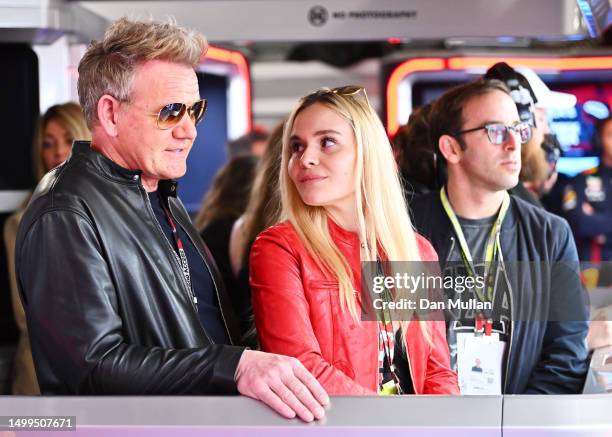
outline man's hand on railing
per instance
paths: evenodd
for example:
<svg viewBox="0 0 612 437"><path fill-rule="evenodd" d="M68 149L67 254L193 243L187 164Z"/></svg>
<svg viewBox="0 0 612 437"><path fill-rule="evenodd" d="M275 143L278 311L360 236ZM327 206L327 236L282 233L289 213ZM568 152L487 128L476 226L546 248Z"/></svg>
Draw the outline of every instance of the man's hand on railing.
<svg viewBox="0 0 612 437"><path fill-rule="evenodd" d="M241 394L261 401L286 418L293 418L297 416L307 422L324 417L325 411L323 407L329 403L329 397L315 377L306 370L299 360L290 357L250 350L245 350L239 362L235 376L238 390Z"/></svg>

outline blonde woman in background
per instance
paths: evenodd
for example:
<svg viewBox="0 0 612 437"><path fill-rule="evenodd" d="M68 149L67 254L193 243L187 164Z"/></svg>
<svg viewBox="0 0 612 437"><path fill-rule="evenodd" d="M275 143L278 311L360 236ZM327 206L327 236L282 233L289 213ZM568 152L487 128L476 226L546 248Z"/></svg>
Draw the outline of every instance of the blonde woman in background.
<svg viewBox="0 0 612 437"><path fill-rule="evenodd" d="M34 143L33 157L37 181L48 171L63 163L70 154L73 140L91 140L91 134L87 127L81 108L78 104L71 102L51 106L41 118L37 136ZM14 317L20 333L13 369L12 395L36 395L40 394L32 357L26 323L25 313L18 292L15 274L15 262L14 258L16 233L24 211L27 200L22 207L7 219L4 228L4 236L7 253L8 268Z"/></svg>
<svg viewBox="0 0 612 437"><path fill-rule="evenodd" d="M434 261L438 258L431 244L414 232L406 208L389 141L381 122L368 101L363 88L349 86L333 89L323 89L302 98L286 123L283 136L280 182L283 222L263 232L254 243L250 255L251 285L256 326L262 350L297 357L331 395L363 395L381 393L449 394L458 392L456 374L450 370L444 322L405 322L401 324L359 320L359 296L353 292L360 289L360 262L381 259L396 261Z"/></svg>

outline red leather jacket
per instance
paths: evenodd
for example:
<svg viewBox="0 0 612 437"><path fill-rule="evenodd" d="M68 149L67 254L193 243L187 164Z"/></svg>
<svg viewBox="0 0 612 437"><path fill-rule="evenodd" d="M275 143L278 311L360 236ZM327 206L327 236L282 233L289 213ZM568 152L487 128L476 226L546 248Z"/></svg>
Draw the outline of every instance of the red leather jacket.
<svg viewBox="0 0 612 437"><path fill-rule="evenodd" d="M337 279L318 268L290 223L284 222L261 233L251 249L250 276L255 321L262 350L297 357L331 395L357 395L376 394L378 385L378 329L375 320L356 323L349 311L341 307ZM407 352L415 394L458 394L457 375L449 368L449 355L445 331L445 323L428 321L434 346L429 344L422 334L418 323L410 323L407 338ZM357 234L344 230L329 219L330 235L351 265L356 284L360 284L360 246ZM416 236L422 260L437 260L436 252L425 238Z"/></svg>

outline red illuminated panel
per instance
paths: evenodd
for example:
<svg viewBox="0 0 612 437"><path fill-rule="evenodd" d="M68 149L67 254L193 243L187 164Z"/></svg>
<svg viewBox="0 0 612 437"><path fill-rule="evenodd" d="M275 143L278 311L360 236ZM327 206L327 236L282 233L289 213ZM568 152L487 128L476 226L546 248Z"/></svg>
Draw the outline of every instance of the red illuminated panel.
<svg viewBox="0 0 612 437"><path fill-rule="evenodd" d="M563 71L570 70L574 71L587 70L612 69L612 57L488 57L461 57L439 58L417 58L408 60L400 64L394 69L389 78L386 89L387 101L387 131L390 136L394 135L399 128L397 113L398 103L398 91L399 85L407 76L420 72L427 72L445 70L452 70L487 69L498 62L504 61L514 67L520 66L532 68L534 70L548 70Z"/></svg>
<svg viewBox="0 0 612 437"><path fill-rule="evenodd" d="M482 68L487 69L496 63L501 61L505 61L512 66L522 66L531 68L535 70L556 70L560 71L571 70L587 70L608 69L612 68L612 57L564 57L556 58L534 57L457 57L448 59L449 70L463 70L473 68Z"/></svg>
<svg viewBox="0 0 612 437"><path fill-rule="evenodd" d="M252 131L251 92L251 84L249 70L247 61L244 55L239 52L212 46L209 46L208 50L202 61L213 60L219 62L233 64L237 69L240 75L245 82L246 86L246 100L245 102L247 110L247 131Z"/></svg>
<svg viewBox="0 0 612 437"><path fill-rule="evenodd" d="M387 131L391 136L399 129L399 124L397 120L398 100L397 92L401 81L406 77L417 72L434 71L439 71L445 69L445 60L442 58L414 58L406 61L397 66L391 74L387 83L386 91L387 95Z"/></svg>

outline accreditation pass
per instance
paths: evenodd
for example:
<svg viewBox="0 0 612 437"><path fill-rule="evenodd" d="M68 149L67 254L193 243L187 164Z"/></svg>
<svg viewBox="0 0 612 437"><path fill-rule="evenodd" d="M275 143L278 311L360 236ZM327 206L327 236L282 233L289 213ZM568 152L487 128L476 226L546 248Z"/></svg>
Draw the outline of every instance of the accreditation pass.
<svg viewBox="0 0 612 437"><path fill-rule="evenodd" d="M500 341L498 332L490 335L476 335L472 332L468 333L457 333L457 366L460 391L462 395L500 395L502 386L502 364L506 342Z"/></svg>

